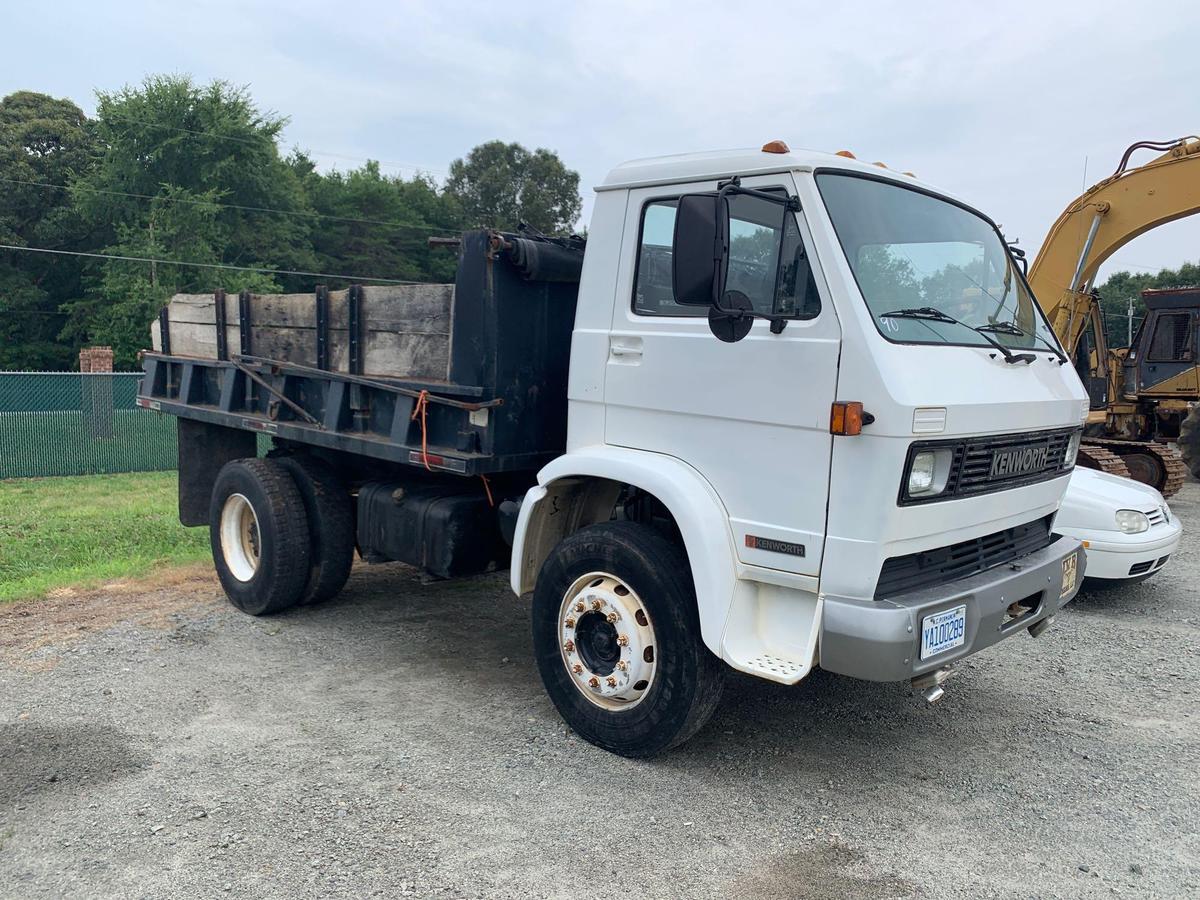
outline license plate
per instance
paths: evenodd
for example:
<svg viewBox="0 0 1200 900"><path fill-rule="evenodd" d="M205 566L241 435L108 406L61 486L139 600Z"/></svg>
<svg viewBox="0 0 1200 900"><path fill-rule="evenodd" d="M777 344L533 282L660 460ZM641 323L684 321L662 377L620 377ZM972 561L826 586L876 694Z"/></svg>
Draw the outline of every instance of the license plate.
<svg viewBox="0 0 1200 900"><path fill-rule="evenodd" d="M922 624L920 658L923 660L963 644L965 640L966 605L924 617Z"/></svg>
<svg viewBox="0 0 1200 900"><path fill-rule="evenodd" d="M1077 578L1077 554L1073 554L1062 560L1062 586L1060 594L1060 598L1075 590Z"/></svg>

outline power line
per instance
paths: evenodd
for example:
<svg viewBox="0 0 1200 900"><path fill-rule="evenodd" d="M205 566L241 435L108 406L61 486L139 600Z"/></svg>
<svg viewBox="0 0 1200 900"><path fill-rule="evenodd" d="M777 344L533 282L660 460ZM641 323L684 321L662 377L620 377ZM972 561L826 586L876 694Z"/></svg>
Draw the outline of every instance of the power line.
<svg viewBox="0 0 1200 900"><path fill-rule="evenodd" d="M194 262L78 251L61 250L4 244L0 244L0 250L9 250L92 258L119 261L140 262L224 270L243 271L279 275L289 275L360 281L380 282L394 284L423 284L424 282L334 273L326 273L295 270L252 267L223 264Z"/></svg>
<svg viewBox="0 0 1200 900"><path fill-rule="evenodd" d="M243 211L266 213L306 218L317 218L343 222L427 231L445 230L436 226L424 223L409 223L364 219L311 212L282 210L189 198L169 197L96 188L84 185L68 185L4 178L0 178L0 183L55 189L67 191L74 189L100 194L147 200L161 200L169 202L197 205L207 205Z"/></svg>
<svg viewBox="0 0 1200 900"><path fill-rule="evenodd" d="M249 138L170 125L118 115L110 115L112 119L185 133L197 136L204 136L251 145L257 144L261 140L265 140L274 145L275 139L264 136ZM447 175L445 171L407 163L349 155L309 148L307 153L361 162L376 162L382 165L434 174Z"/></svg>

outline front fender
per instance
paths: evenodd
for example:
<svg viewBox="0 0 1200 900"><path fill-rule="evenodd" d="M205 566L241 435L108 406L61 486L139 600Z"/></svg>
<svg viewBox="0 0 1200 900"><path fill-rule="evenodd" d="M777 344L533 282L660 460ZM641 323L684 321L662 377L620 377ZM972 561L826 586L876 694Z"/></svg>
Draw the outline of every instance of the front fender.
<svg viewBox="0 0 1200 900"><path fill-rule="evenodd" d="M736 562L727 512L713 488L695 469L676 458L662 454L609 446L593 446L570 452L547 465L538 473L538 484L526 491L514 535L510 581L518 596L532 590L544 559L559 541L583 526L607 519L621 485L633 485L657 497L674 517L684 541L696 593L702 638L713 653L721 654L721 639L733 595L736 576ZM557 502L569 492L570 502ZM579 484L589 485L580 497Z"/></svg>

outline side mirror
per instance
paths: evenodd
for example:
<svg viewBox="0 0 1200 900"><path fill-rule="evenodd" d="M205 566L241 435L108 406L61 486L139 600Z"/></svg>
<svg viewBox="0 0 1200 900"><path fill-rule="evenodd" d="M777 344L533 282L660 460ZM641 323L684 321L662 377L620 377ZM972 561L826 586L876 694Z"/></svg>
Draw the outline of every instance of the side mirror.
<svg viewBox="0 0 1200 900"><path fill-rule="evenodd" d="M729 207L725 197L717 193L683 195L679 198L673 235L672 278L675 301L682 305L709 306L723 293L728 249L728 227Z"/></svg>

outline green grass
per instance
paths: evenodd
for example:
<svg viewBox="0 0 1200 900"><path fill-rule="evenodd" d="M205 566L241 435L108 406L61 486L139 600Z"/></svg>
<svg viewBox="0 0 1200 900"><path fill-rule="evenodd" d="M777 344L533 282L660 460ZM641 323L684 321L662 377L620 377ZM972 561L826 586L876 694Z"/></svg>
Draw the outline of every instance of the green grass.
<svg viewBox="0 0 1200 900"><path fill-rule="evenodd" d="M60 587L90 587L112 580L144 575L161 567L206 560L209 553L207 530L180 526L176 506L177 479L174 472L140 473L0 481L0 602L34 598Z"/></svg>

